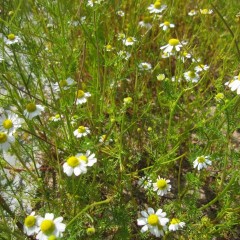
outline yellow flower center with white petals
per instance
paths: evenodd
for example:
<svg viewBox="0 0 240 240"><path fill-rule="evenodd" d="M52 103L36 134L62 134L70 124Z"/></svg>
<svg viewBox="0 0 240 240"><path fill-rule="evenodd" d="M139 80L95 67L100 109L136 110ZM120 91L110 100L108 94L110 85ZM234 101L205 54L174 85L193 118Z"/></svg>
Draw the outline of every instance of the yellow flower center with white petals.
<svg viewBox="0 0 240 240"><path fill-rule="evenodd" d="M15 35L11 33L12 34L10 34L7 36L9 40L13 41L16 37L15 36Z"/></svg>
<svg viewBox="0 0 240 240"><path fill-rule="evenodd" d="M150 215L149 215L147 220L148 224L153 225L151 226L155 226L159 224L159 220L157 215L156 214L152 214Z"/></svg>
<svg viewBox="0 0 240 240"><path fill-rule="evenodd" d="M41 231L46 235L50 235L55 229L55 225L53 221L51 220L43 220L40 226Z"/></svg>
<svg viewBox="0 0 240 240"><path fill-rule="evenodd" d="M160 9L161 5L161 1L156 1L154 4L154 8L159 9Z"/></svg>
<svg viewBox="0 0 240 240"><path fill-rule="evenodd" d="M2 144L6 142L7 142L7 134L6 134L2 132L0 132L0 144Z"/></svg>
<svg viewBox="0 0 240 240"><path fill-rule="evenodd" d="M160 180L157 180L157 185L158 189L162 189L161 190L166 188L167 184L166 180L162 179L158 179Z"/></svg>
<svg viewBox="0 0 240 240"><path fill-rule="evenodd" d="M24 221L24 225L29 228L33 227L35 225L36 221L36 220L35 216L30 216L32 215L28 216L27 216Z"/></svg>
<svg viewBox="0 0 240 240"><path fill-rule="evenodd" d="M60 88L61 87L64 87L68 85L67 81L65 80L61 80L59 83Z"/></svg>
<svg viewBox="0 0 240 240"><path fill-rule="evenodd" d="M176 224L180 223L180 220L176 218L173 218L170 223L171 224Z"/></svg>
<svg viewBox="0 0 240 240"><path fill-rule="evenodd" d="M133 38L131 37L129 37L125 40L128 42L134 42Z"/></svg>
<svg viewBox="0 0 240 240"><path fill-rule="evenodd" d="M78 132L81 133L82 133L86 132L86 128L83 126L79 126L78 128Z"/></svg>
<svg viewBox="0 0 240 240"><path fill-rule="evenodd" d="M84 93L85 95L84 91L80 90L78 90L77 93L77 98L81 98L84 97Z"/></svg>
<svg viewBox="0 0 240 240"><path fill-rule="evenodd" d="M198 162L200 163L204 163L206 161L204 156L200 156L202 157L198 157Z"/></svg>
<svg viewBox="0 0 240 240"><path fill-rule="evenodd" d="M175 38L171 39L170 39L168 43L170 44L168 45L174 46L178 45L180 43L178 39L173 39Z"/></svg>
<svg viewBox="0 0 240 240"><path fill-rule="evenodd" d="M36 104L34 103L29 103L28 105L27 103L26 110L29 112L34 112L36 109Z"/></svg>
<svg viewBox="0 0 240 240"><path fill-rule="evenodd" d="M8 119L7 119L3 121L3 124L2 124L5 129L9 129L13 127L13 123L12 120Z"/></svg>
<svg viewBox="0 0 240 240"><path fill-rule="evenodd" d="M67 159L67 163L69 166L74 168L75 167L79 165L79 161L77 157L73 156L72 156Z"/></svg>
<svg viewBox="0 0 240 240"><path fill-rule="evenodd" d="M83 160L86 164L88 161L88 160L87 156L83 155L79 157L82 162Z"/></svg>
<svg viewBox="0 0 240 240"><path fill-rule="evenodd" d="M195 72L191 71L189 71L188 74L189 77L192 78L196 77L196 76Z"/></svg>
<svg viewBox="0 0 240 240"><path fill-rule="evenodd" d="M165 26L170 26L170 22L166 21L164 23Z"/></svg>

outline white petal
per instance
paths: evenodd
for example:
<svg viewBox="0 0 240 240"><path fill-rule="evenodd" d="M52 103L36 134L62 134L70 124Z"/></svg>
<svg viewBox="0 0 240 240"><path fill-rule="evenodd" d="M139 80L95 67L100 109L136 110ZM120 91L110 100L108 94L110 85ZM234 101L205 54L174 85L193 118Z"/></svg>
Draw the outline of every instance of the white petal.
<svg viewBox="0 0 240 240"><path fill-rule="evenodd" d="M148 229L148 225L146 225L142 227L141 230L142 233L147 231Z"/></svg>
<svg viewBox="0 0 240 240"><path fill-rule="evenodd" d="M137 225L141 225L139 226L143 225L146 225L147 223L147 219L145 218L141 218L137 219Z"/></svg>
<svg viewBox="0 0 240 240"><path fill-rule="evenodd" d="M149 216L146 211L141 211L141 215L146 218Z"/></svg>

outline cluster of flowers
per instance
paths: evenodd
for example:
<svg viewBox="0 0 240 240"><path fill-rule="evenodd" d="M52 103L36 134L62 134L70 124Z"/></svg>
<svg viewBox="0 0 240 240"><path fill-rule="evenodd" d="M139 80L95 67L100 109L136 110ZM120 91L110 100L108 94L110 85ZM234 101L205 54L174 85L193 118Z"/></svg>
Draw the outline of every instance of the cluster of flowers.
<svg viewBox="0 0 240 240"><path fill-rule="evenodd" d="M44 218L35 214L33 211L30 215L25 218L24 223L24 233L25 233L29 236L35 235L36 233L36 239L41 240L54 240L58 238L58 237L62 237L62 233L65 231L66 225L67 224L62 223L63 219L63 217L59 217L54 219L54 214L52 213L46 213Z"/></svg>

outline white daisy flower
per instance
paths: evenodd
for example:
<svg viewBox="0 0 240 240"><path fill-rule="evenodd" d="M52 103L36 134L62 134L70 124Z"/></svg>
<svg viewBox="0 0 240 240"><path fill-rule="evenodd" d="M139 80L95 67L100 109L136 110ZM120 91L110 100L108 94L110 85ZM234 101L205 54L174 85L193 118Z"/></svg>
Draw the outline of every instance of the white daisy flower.
<svg viewBox="0 0 240 240"><path fill-rule="evenodd" d="M153 183L153 191L157 191L157 195L164 196L166 193L167 195L167 192L171 190L171 185L169 184L170 180L166 180L165 178L160 178L160 176L158 176L157 182Z"/></svg>
<svg viewBox="0 0 240 240"><path fill-rule="evenodd" d="M117 39L120 40L122 40L122 42L125 38L126 37L124 33L118 33L117 35Z"/></svg>
<svg viewBox="0 0 240 240"><path fill-rule="evenodd" d="M99 141L100 143L104 143L106 145L110 145L108 144L114 141L110 138L108 141L107 136L105 133L104 135L100 136Z"/></svg>
<svg viewBox="0 0 240 240"><path fill-rule="evenodd" d="M192 10L189 12L188 13L189 16L193 16L197 14L197 11L193 9L194 10Z"/></svg>
<svg viewBox="0 0 240 240"><path fill-rule="evenodd" d="M10 111L6 111L0 118L0 131L5 132L5 131L10 133L14 133L18 128L20 128L23 122L23 119L18 117L18 115Z"/></svg>
<svg viewBox="0 0 240 240"><path fill-rule="evenodd" d="M118 52L117 51L117 55L122 59L128 60L131 56L132 55L128 52L121 50Z"/></svg>
<svg viewBox="0 0 240 240"><path fill-rule="evenodd" d="M45 218L42 218L39 222L40 230L41 231L37 234L36 239L41 240L48 240L50 235L51 236L53 235L57 237L62 237L62 233L65 231L66 226L63 222L62 224L63 219L64 218L60 217L54 219L54 214L50 213L46 213L45 216Z"/></svg>
<svg viewBox="0 0 240 240"><path fill-rule="evenodd" d="M59 82L54 83L52 86L53 90L57 92L62 91L60 90L65 90L69 89L71 85L73 85L75 81L71 78L69 77L66 79L62 80Z"/></svg>
<svg viewBox="0 0 240 240"><path fill-rule="evenodd" d="M165 74L158 74L157 76L157 80L160 81L164 80L166 78Z"/></svg>
<svg viewBox="0 0 240 240"><path fill-rule="evenodd" d="M150 13L154 13L156 14L160 13L166 9L167 7L167 5L161 5L161 1L159 0L158 0L153 4L151 4L148 8L148 9Z"/></svg>
<svg viewBox="0 0 240 240"><path fill-rule="evenodd" d="M31 120L33 118L41 114L42 111L44 111L44 107L41 105L37 105L34 103L29 103L26 105L26 109L24 111L24 116L29 119Z"/></svg>
<svg viewBox="0 0 240 240"><path fill-rule="evenodd" d="M90 167L94 165L97 161L96 157L95 159L95 154L92 153L92 155L89 149L88 151L87 149L86 154L80 153L79 153L75 156L81 160L79 161L81 161L86 164L86 166Z"/></svg>
<svg viewBox="0 0 240 240"><path fill-rule="evenodd" d="M192 71L188 71L184 73L184 76L186 80L191 82L195 83L199 81L200 77L197 72Z"/></svg>
<svg viewBox="0 0 240 240"><path fill-rule="evenodd" d="M138 66L140 70L144 71L148 71L152 69L152 68L151 64L146 62L143 62L138 65Z"/></svg>
<svg viewBox="0 0 240 240"><path fill-rule="evenodd" d="M196 169L200 170L204 168L207 168L207 165L212 165L212 161L209 160L209 156L199 156L201 157L197 157L197 158L193 163L194 168L198 168Z"/></svg>
<svg viewBox="0 0 240 240"><path fill-rule="evenodd" d="M163 209L158 209L155 214L155 212L153 208L148 208L147 211L141 211L142 218L137 219L137 224L140 226L144 226L141 228L141 232L145 232L148 230L154 235L157 237L164 236L164 231L168 230L166 225L169 221L169 219L168 218L164 218L166 217L166 213L161 210Z"/></svg>
<svg viewBox="0 0 240 240"><path fill-rule="evenodd" d="M125 15L124 11L120 10L119 9L116 13L118 16L123 17Z"/></svg>
<svg viewBox="0 0 240 240"><path fill-rule="evenodd" d="M152 179L151 181L150 177L148 177L144 176L140 178L138 182L138 184L139 186L145 188L143 189L148 189L152 188Z"/></svg>
<svg viewBox="0 0 240 240"><path fill-rule="evenodd" d="M29 236L39 232L40 229L39 224L39 223L42 218L39 216L35 216L35 212L32 212L30 215L25 218L24 223L24 233L25 233Z"/></svg>
<svg viewBox="0 0 240 240"><path fill-rule="evenodd" d="M164 53L172 53L173 50L180 51L181 47L183 46L178 39L170 39L167 45L160 47L161 51L162 49Z"/></svg>
<svg viewBox="0 0 240 240"><path fill-rule="evenodd" d="M82 104L87 102L87 98L91 96L92 95L88 92L85 92L81 90L78 90L76 94L76 99L77 97L76 103L77 105Z"/></svg>
<svg viewBox="0 0 240 240"><path fill-rule="evenodd" d="M152 27L152 23L151 25L152 19L151 17L144 17L142 21L139 22L139 26L142 27L146 28L147 29L151 29Z"/></svg>
<svg viewBox="0 0 240 240"><path fill-rule="evenodd" d="M213 13L213 10L211 9L200 9L200 13L204 15L210 14L209 15Z"/></svg>
<svg viewBox="0 0 240 240"><path fill-rule="evenodd" d="M75 155L77 156L72 156L67 159L67 160L63 165L63 170L67 175L68 176L72 176L73 172L75 176L79 176L81 174L85 174L87 171L87 165L85 161L84 161L79 157L78 156L79 154Z"/></svg>
<svg viewBox="0 0 240 240"><path fill-rule="evenodd" d="M127 37L129 38L123 39L123 44L126 46L131 46L137 41L136 38L132 37Z"/></svg>
<svg viewBox="0 0 240 240"><path fill-rule="evenodd" d="M191 54L185 51L184 51L180 53L179 60L180 58L183 63L186 61L186 60L191 58L193 56Z"/></svg>
<svg viewBox="0 0 240 240"><path fill-rule="evenodd" d="M21 39L17 36L11 33L12 34L9 34L5 40L5 43L8 45L17 44L15 43L20 43L21 41Z"/></svg>
<svg viewBox="0 0 240 240"><path fill-rule="evenodd" d="M104 1L102 0L88 0L87 6L93 7L95 4L100 4Z"/></svg>
<svg viewBox="0 0 240 240"><path fill-rule="evenodd" d="M176 231L184 227L185 225L185 223L180 221L179 219L175 218L173 218L170 223L169 227L169 231Z"/></svg>
<svg viewBox="0 0 240 240"><path fill-rule="evenodd" d="M79 125L78 130L77 128L74 132L74 135L75 137L80 138L89 134L90 132L89 128L88 127L80 126Z"/></svg>
<svg viewBox="0 0 240 240"><path fill-rule="evenodd" d="M209 69L209 66L208 65L200 64L198 65L194 68L196 72L198 72L205 71Z"/></svg>
<svg viewBox="0 0 240 240"><path fill-rule="evenodd" d="M12 133L8 134L4 132L1 132L0 130L0 150L7 151L11 146L11 142L12 144L15 140L14 135L13 137Z"/></svg>
<svg viewBox="0 0 240 240"><path fill-rule="evenodd" d="M160 27L165 31L169 29L170 28L174 28L175 26L175 25L167 21L165 21L165 22L160 24L159 27Z"/></svg>
<svg viewBox="0 0 240 240"><path fill-rule="evenodd" d="M114 46L113 48L112 45L108 44L105 46L106 51L109 52L113 50L114 50Z"/></svg>
<svg viewBox="0 0 240 240"><path fill-rule="evenodd" d="M226 82L225 85L229 87L231 90L231 91L235 91L236 89L238 96L240 93L240 73L238 76L234 76L233 80Z"/></svg>
<svg viewBox="0 0 240 240"><path fill-rule="evenodd" d="M49 118L50 121L56 122L60 121L63 116L59 114L56 114L56 115Z"/></svg>

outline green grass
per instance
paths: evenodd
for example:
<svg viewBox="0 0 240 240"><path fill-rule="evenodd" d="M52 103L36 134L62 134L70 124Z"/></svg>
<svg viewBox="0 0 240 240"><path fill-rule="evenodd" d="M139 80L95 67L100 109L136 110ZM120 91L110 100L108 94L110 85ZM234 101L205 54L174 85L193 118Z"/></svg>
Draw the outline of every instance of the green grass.
<svg viewBox="0 0 240 240"><path fill-rule="evenodd" d="M44 218L45 213L54 213L55 217L62 216L66 228L61 239L75 240L82 239L137 239L156 239L149 231L143 234L137 220L147 208L162 209L169 221L161 239L238 239L239 234L239 138L239 95L224 84L240 74L239 28L238 1L200 1L166 0L161 2L168 7L160 14L150 14L148 8L153 1L121 1L107 0L92 7L87 5L87 1L46 1L12 1L1 3L0 24L1 28L0 63L0 111L2 119L10 111L23 121L13 134L15 140L7 150L0 150L0 239L36 239L36 234L28 237L23 230L24 220L33 211ZM80 153L85 154L89 149L98 160L92 167L88 166L85 174L66 176L63 166L70 157ZM137 182L143 177L148 177L155 184L159 176L170 180L171 188L164 196L159 196L152 186L145 188ZM165 46L172 37L186 42L179 51L164 59L161 46ZM201 64L208 65L209 69L200 72L197 82L185 79L184 73L195 70L199 58ZM39 115L30 119L23 113L30 102L45 107ZM213 164L200 170L195 169L193 163L199 156L208 156ZM168 227L173 217L187 224L180 231L169 231ZM0 148L10 134L0 117ZM73 133L80 126L89 127L90 133L86 136L77 139ZM76 93L78 89L91 94L83 104L77 104ZM125 46L123 40L118 39L121 33L137 39L132 46ZM138 22L150 16L151 29L141 28ZM9 45L6 41L10 33L20 38L21 42ZM166 20L176 25L165 32L158 26ZM138 65L144 62L151 64L151 69L142 71ZM65 90L63 82L68 78L72 78L74 83ZM131 55L128 60L119 55L119 51L126 51ZM190 53L191 57L183 62L180 56L185 52ZM201 14L199 9L213 9L213 14ZM198 13L194 16L187 15L193 8ZM117 14L118 10L125 12L124 17ZM60 121L51 120L58 114ZM160 80L158 74L164 74L165 78ZM105 142L98 141L105 134ZM94 228L95 232L89 234L89 228Z"/></svg>

